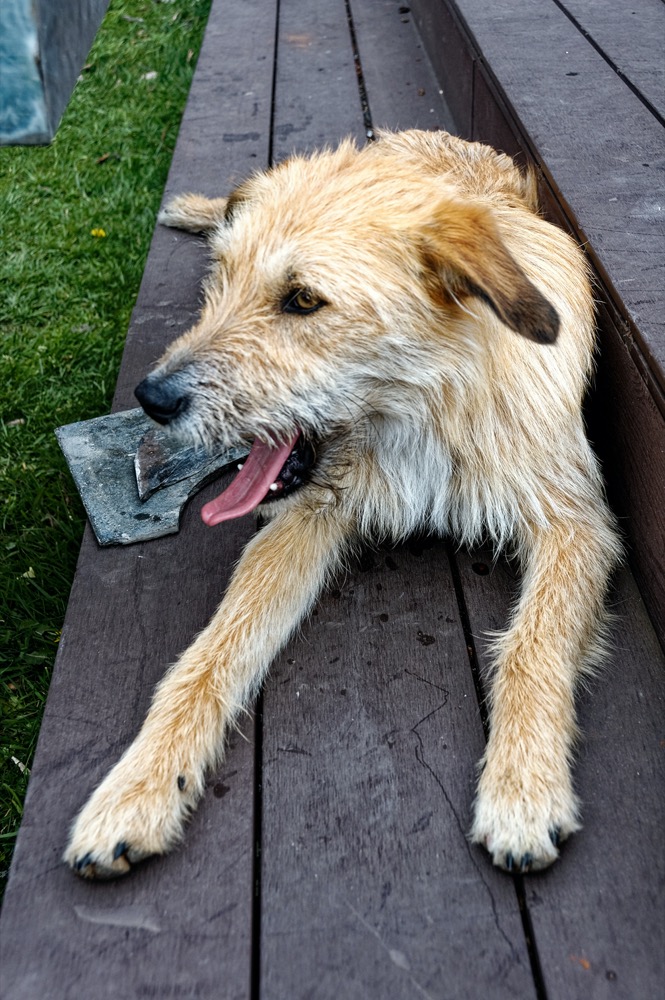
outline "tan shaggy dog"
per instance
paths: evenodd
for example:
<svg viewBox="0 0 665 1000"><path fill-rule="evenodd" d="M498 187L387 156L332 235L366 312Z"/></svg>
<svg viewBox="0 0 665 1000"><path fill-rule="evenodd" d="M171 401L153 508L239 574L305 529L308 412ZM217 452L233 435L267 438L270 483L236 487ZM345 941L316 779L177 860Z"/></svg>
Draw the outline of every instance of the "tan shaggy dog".
<svg viewBox="0 0 665 1000"><path fill-rule="evenodd" d="M202 509L209 525L259 508L270 523L248 544L216 616L161 681L141 732L86 804L74 824L65 859L82 877L119 876L145 856L167 852L181 837L186 819L203 793L205 772L219 760L229 725L256 692L272 660L311 608L326 581L360 540L400 539L417 529L446 534L467 545L485 539L517 553L523 573L521 593L507 631L494 641L490 699L490 734L479 780L471 836L507 871L539 870L556 860L559 842L579 828L578 804L571 782L575 682L599 654L607 579L621 552L596 461L585 436L581 410L594 344L593 304L583 256L570 237L538 217L534 178L520 173L509 157L442 132L381 133L379 141L360 151L350 142L307 158L293 158L242 183L226 200L187 195L174 199L160 215L162 223L209 235L213 262L200 321L170 347L136 394L149 414L187 440L209 445L254 442L244 468L226 492Z"/></svg>

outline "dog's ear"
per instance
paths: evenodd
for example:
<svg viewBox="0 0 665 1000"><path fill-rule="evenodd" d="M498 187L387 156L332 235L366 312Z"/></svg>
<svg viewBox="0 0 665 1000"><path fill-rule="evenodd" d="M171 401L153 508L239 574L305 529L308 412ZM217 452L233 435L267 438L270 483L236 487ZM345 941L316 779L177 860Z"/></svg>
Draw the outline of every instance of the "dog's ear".
<svg viewBox="0 0 665 1000"><path fill-rule="evenodd" d="M203 196L195 194L185 194L172 198L158 214L158 222L163 225L196 233L206 233L212 231L224 219L227 207L228 199L224 198L209 199Z"/></svg>
<svg viewBox="0 0 665 1000"><path fill-rule="evenodd" d="M557 311L527 277L505 246L489 210L479 205L449 201L438 206L434 220L427 225L424 237L424 252L427 269L435 272L439 291L453 299L475 296L485 301L509 328L525 337L544 344L554 343L558 334L559 318Z"/></svg>

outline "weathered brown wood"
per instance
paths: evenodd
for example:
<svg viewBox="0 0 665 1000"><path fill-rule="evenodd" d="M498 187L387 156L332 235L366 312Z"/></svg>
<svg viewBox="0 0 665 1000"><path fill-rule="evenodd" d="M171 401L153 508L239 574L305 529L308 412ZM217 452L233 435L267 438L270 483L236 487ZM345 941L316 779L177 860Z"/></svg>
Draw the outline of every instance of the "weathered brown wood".
<svg viewBox="0 0 665 1000"><path fill-rule="evenodd" d="M264 696L261 991L266 1000L295 996L362 998L510 998L535 996L512 880L493 869L485 854L467 842L475 764L484 747L484 736L444 546L379 551L320 602L315 615L273 668Z"/></svg>
<svg viewBox="0 0 665 1000"><path fill-rule="evenodd" d="M663 610L652 615L653 626L665 650L665 421L643 379L634 357L634 346L622 329L621 319L611 307L602 302L598 311L600 350L594 389L589 414L589 434L603 462L610 498L631 545L640 550L631 549L638 585L648 607Z"/></svg>
<svg viewBox="0 0 665 1000"><path fill-rule="evenodd" d="M139 867L128 880L98 885L77 880L60 861L71 819L94 786L138 731L157 678L211 616L243 543L255 529L251 518L214 531L202 525L198 512L205 495L189 506L180 535L125 549L100 550L86 531L49 697L3 911L2 996L10 1000L183 996L239 998L250 996L251 935L253 896L254 752L251 723L243 728L248 740L234 736L227 758L188 830L187 849ZM170 192L192 189L216 194L268 159L275 7L273 0L258 0L249 4L213 6L168 182ZM201 240L160 228L156 231L128 338L115 403L116 409L134 405L132 389L171 338L192 322L198 308L205 253Z"/></svg>
<svg viewBox="0 0 665 1000"><path fill-rule="evenodd" d="M483 63L478 60L474 64L473 130L470 138L490 145L524 163L526 157L524 143L519 131L519 127L513 119L501 98L491 86Z"/></svg>
<svg viewBox="0 0 665 1000"><path fill-rule="evenodd" d="M128 881L94 886L74 879L59 861L68 822L87 794L139 727L155 681L213 610L242 544L254 529L250 519L210 531L197 516L205 495L186 511L181 535L129 549L99 551L86 533L3 914L2 996L12 1000L162 996L285 997L527 997L537 995L513 885L466 841L475 764L482 751L483 732L454 588L443 546L414 545L372 554L328 595L274 667L265 690L262 727L260 825L254 811L254 733L234 743L188 833L186 849L140 867ZM579 701L585 737L576 774L585 805L585 830L565 846L563 863L525 882L528 913L549 999L657 996L661 977L656 895L662 864L662 798L658 798L656 709L662 705L662 658L631 580L623 577L615 599L621 612L611 667ZM220 194L268 159L276 0L226 6L215 2L166 189ZM344 2L281 4L272 147L275 159L353 134L362 142L364 126ZM171 338L188 326L197 311L205 255L201 240L158 228L133 318L116 397L115 408L133 405L133 387ZM350 3L369 104L381 125L426 127L432 76L406 21L412 16L381 0ZM496 73L475 54L461 17L443 5L417 0L420 22L448 31L440 70L457 90L452 100L472 131L506 148L515 143L535 159L546 146L542 133L527 134L513 97L502 97ZM645 446L624 466L630 508L646 496L643 530L649 544L657 484L653 459L659 417L648 389L649 362L628 326L605 350L599 385L619 414L607 416L608 439L630 413L621 463L642 429ZM471 565L489 557L478 553L458 560L473 632L503 627L515 582L502 564L483 577ZM551 173L543 179L553 213L578 222ZM261 879L252 928L255 823L262 842ZM642 358L641 393L632 381ZM448 124L440 101L435 116Z"/></svg>
<svg viewBox="0 0 665 1000"><path fill-rule="evenodd" d="M631 5L618 0L563 0L561 6L575 20L617 69L654 108L661 116L665 116L665 61L663 57L663 47L665 40L665 13L661 0L640 0L639 4Z"/></svg>
<svg viewBox="0 0 665 1000"><path fill-rule="evenodd" d="M568 206L587 240L594 265L620 308L625 309L634 326L633 331L656 383L665 389L665 283L657 279L663 268L662 219L652 193L661 187L662 132L655 119L554 3L534 5L525 0L498 0L489 6L482 0L459 0L457 6L466 21L487 73L505 97L536 160L540 163L563 203ZM607 126L620 121L620 129Z"/></svg>
<svg viewBox="0 0 665 1000"><path fill-rule="evenodd" d="M575 772L577 789L582 798L584 828L563 846L561 861L545 872L524 880L534 936L549 999L577 1000L660 996L665 975L662 924L657 915L662 911L662 889L665 867L662 833L665 817L662 765L662 719L665 706L665 660L631 575L623 570L610 599L616 616L606 665L577 697L582 735ZM518 581L504 562L493 565L491 552L480 550L458 558L471 626L482 667L487 665L483 634L504 627Z"/></svg>
<svg viewBox="0 0 665 1000"><path fill-rule="evenodd" d="M665 586L660 555L665 547L665 528L663 523L665 386L665 258L662 217L653 194L659 187L661 125L555 3L537 5L501 0L489 6L481 0L416 0L416 15L433 58L437 47L428 28L434 22L448 25L441 42L446 53L453 42L466 48L467 60L459 64L468 78L471 73L472 109L455 104L443 54L435 65L452 109L470 124L470 137L490 143L538 167L542 202L549 216L573 234L584 247L598 276L603 348L598 385L591 407L596 435L611 445L601 448L630 542L631 557L653 620L662 639L665 614ZM624 34L630 35L630 15L625 13ZM653 12L648 16L665 18L665 12ZM602 386L611 387L611 403Z"/></svg>
<svg viewBox="0 0 665 1000"><path fill-rule="evenodd" d="M432 2L428 0L412 0L410 7L425 47L444 93L444 97L452 113L456 128L463 137L470 138L473 130L473 74L474 56L465 33L451 6L443 2Z"/></svg>
<svg viewBox="0 0 665 1000"><path fill-rule="evenodd" d="M351 4L361 66L374 128L389 127L395 130L411 128L454 130L453 118L442 97L441 88L422 43L413 28L412 15L407 5L400 5L391 0L363 0Z"/></svg>
<svg viewBox="0 0 665 1000"><path fill-rule="evenodd" d="M2 996L10 1000L63 1000L72 996L109 997L170 996L178 986L200 996L216 997L221 967L236 996L247 996L251 920L252 746L238 737L188 833L188 850L140 867L128 880L102 885L86 884L71 874L60 861L70 821L88 794L138 731L156 681L193 633L202 627L216 604L215 582L222 584L242 540L242 528L215 552L191 510L183 535L125 550L99 550L87 530L37 752L3 910L2 929Z"/></svg>
<svg viewBox="0 0 665 1000"><path fill-rule="evenodd" d="M347 136L353 136L361 146L366 139L344 0L330 0L326 3L311 3L306 0L292 0L280 7L273 143L273 158L278 162L293 152L309 152Z"/></svg>
<svg viewBox="0 0 665 1000"><path fill-rule="evenodd" d="M483 733L445 549L441 547L383 552L353 570L338 592L324 596L311 619L272 668L263 696L263 727L260 991L266 998L315 995L322 998L445 996L451 981L458 997L533 995L533 982L513 884L493 869L487 857L466 842L476 761L483 751ZM370 109L379 108L382 125L421 123L418 92L405 87L394 66L406 68L408 47L418 53L416 37L402 32L397 40L384 4L351 7ZM275 129L279 135L282 90L294 86L299 70L294 53L284 80L278 55ZM471 935L483 944L469 972L467 950ZM349 128L343 115L325 138L331 144ZM384 44L393 70L392 82L379 67ZM309 149L310 133L306 124L297 140ZM427 64L417 69L430 88ZM309 51L299 71L306 73L312 56Z"/></svg>

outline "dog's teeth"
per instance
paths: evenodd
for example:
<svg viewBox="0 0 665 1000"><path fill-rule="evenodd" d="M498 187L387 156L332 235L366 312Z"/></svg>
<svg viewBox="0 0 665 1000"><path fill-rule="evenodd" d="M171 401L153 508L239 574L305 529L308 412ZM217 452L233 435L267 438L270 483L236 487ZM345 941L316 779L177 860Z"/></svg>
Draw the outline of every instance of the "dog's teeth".
<svg viewBox="0 0 665 1000"><path fill-rule="evenodd" d="M244 465L244 463L238 463L237 466L237 470L240 471L243 469Z"/></svg>
<svg viewBox="0 0 665 1000"><path fill-rule="evenodd" d="M278 489L278 484L275 482L270 485L269 490L275 493Z"/></svg>

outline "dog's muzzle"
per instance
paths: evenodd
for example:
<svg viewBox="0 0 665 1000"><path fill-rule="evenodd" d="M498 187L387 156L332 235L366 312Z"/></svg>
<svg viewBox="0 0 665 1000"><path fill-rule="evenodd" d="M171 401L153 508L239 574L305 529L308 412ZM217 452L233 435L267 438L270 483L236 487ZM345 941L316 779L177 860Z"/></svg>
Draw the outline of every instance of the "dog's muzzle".
<svg viewBox="0 0 665 1000"><path fill-rule="evenodd" d="M255 440L246 461L229 487L202 509L202 517L206 524L213 525L222 521L242 516L263 503L275 501L289 496L305 485L316 460L315 446L301 432L296 432L289 440L281 441L276 438L269 444ZM187 411L190 405L190 394L178 372L160 376L153 374L145 378L135 389L135 395L146 413L159 424L168 425Z"/></svg>

